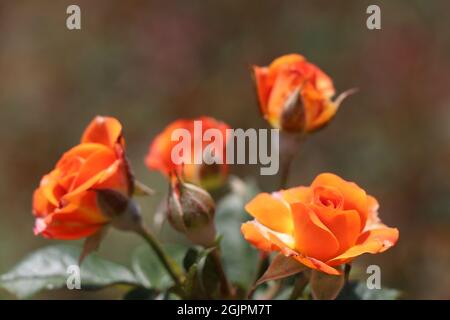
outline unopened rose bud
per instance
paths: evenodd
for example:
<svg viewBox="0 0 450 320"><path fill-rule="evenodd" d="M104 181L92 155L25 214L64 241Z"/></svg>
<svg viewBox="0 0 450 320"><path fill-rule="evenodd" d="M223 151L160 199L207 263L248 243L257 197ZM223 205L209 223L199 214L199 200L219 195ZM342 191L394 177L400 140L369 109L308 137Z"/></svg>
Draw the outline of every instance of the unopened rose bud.
<svg viewBox="0 0 450 320"><path fill-rule="evenodd" d="M216 233L214 223L214 218L215 206L214 201L207 191L192 184L182 182L178 177L172 181L169 195L167 211L168 215L168 219L173 228L180 232L184 233L191 242L197 245L201 245L208 248L214 244Z"/></svg>
<svg viewBox="0 0 450 320"><path fill-rule="evenodd" d="M268 66L254 66L253 71L261 113L271 126L290 133L310 133L322 128L333 119L342 101L354 91L344 92L334 99L335 91L332 79L318 67L305 59L301 54L287 54L276 59Z"/></svg>

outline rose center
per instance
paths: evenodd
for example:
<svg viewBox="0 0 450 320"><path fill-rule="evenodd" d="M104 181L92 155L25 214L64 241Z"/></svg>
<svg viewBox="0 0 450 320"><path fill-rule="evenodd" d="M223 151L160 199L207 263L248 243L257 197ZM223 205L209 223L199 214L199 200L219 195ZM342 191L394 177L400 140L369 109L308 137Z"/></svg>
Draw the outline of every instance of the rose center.
<svg viewBox="0 0 450 320"><path fill-rule="evenodd" d="M323 186L315 188L314 193L314 199L315 203L319 204L326 207L337 209L341 209L343 206L343 197L339 191L329 187L321 187Z"/></svg>

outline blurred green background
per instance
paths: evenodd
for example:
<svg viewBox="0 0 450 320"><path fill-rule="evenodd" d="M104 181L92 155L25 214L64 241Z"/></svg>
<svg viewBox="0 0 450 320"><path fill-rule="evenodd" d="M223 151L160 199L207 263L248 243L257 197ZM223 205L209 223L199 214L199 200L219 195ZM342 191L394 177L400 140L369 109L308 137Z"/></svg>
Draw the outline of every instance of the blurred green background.
<svg viewBox="0 0 450 320"><path fill-rule="evenodd" d="M147 220L167 190L166 182L160 174L148 171L143 162L150 141L169 122L178 118L209 115L225 121L235 128L268 127L259 115L249 69L250 64L266 65L279 55L295 52L303 54L332 77L338 92L355 87L360 91L346 100L332 123L326 128L308 139L295 160L289 185L309 184L319 172L330 171L356 182L380 201L380 216L385 223L400 228L400 239L396 247L381 255L364 257L356 263L363 268L370 264L379 264L382 270L382 285L400 289L404 298L450 299L450 18L450 2L417 0L375 1L326 1L322 0L272 1L109 1L0 1L0 8L0 218L0 273L5 272L31 250L56 242L33 236L32 230L31 196L42 175L50 170L63 152L77 143L84 128L96 114L116 116L124 124L129 156L137 176L158 191L157 197L141 200ZM128 265L131 251L140 241L133 235L112 231L101 246L100 255ZM119 295L112 289L93 293L65 292L42 293L37 298L114 298ZM69 31L66 27L66 7L74 2L82 8L82 31ZM366 9L369 4L380 4L382 12L382 30L371 31L366 28ZM242 177L257 175L259 168L255 166L234 166L232 172ZM259 180L262 190L276 189L275 178L265 178ZM0 298L12 298L6 292L0 291Z"/></svg>

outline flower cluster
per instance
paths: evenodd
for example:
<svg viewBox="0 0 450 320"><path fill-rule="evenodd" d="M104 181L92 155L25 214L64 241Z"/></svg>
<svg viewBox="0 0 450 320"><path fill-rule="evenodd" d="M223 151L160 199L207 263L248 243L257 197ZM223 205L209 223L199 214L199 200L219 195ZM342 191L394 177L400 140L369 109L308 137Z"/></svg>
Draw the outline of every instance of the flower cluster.
<svg viewBox="0 0 450 320"><path fill-rule="evenodd" d="M198 256L199 262L195 270L184 273L167 254L140 217L140 210L133 198L143 190L150 190L135 179L125 154L125 142L121 123L115 118L97 116L86 128L79 144L64 153L51 172L43 176L33 196L33 213L35 217L35 234L54 239L68 240L85 238L90 239L100 234L109 226L139 234L149 243L173 280L174 286L171 290L183 298L203 297L236 298L238 290L228 279L221 262L215 223L215 199L208 191L226 186L229 170L226 164L197 164L191 155L180 164L173 161L174 148L177 143L173 138L173 132L179 128L193 134L195 121L202 121L202 130L217 129L226 137L227 124L209 117L175 120L151 141L145 164L150 169L159 171L168 179L169 193L162 207L168 221L175 230L184 234L192 244L204 247L208 250ZM378 217L378 201L355 183L347 181L330 172L318 175L310 185L287 188L284 184L281 190L270 193L258 193L244 208L254 219L242 224L241 229L244 238L263 253L261 259L268 261L270 251L279 253L257 284L299 273L308 274L316 272L337 277L343 274L343 265L349 264L362 253L380 253L395 245L399 236L398 229L385 226ZM322 128L333 119L342 101L351 91L345 92L333 100L335 89L331 78L316 66L298 54L289 54L276 59L267 67L254 66L253 71L260 111L270 126L292 136L303 135ZM210 292L193 292L191 274L198 272L200 263L214 266L218 287ZM309 276L314 297L322 296L315 292L317 276ZM206 148L205 142L194 136L190 143ZM209 283L201 288L216 288ZM285 173L291 164L285 163ZM200 262L202 258L211 262ZM225 148L221 151L225 155Z"/></svg>

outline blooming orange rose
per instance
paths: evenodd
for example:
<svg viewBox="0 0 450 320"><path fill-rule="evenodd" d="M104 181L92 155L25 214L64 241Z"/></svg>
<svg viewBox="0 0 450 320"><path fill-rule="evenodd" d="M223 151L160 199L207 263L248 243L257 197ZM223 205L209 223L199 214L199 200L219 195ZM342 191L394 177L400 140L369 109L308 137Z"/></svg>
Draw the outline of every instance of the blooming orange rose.
<svg viewBox="0 0 450 320"><path fill-rule="evenodd" d="M36 235L41 234L45 237L65 240L82 238L92 235L109 222L109 218L102 213L97 204L95 190L108 189L120 192L128 196L133 190L133 180L124 156L124 140L122 136L122 127L119 121L113 118L98 116L92 121L83 134L80 144L74 147L64 154L52 171L41 179L40 186L35 190L33 198L33 213L36 217L36 221L34 231Z"/></svg>
<svg viewBox="0 0 450 320"><path fill-rule="evenodd" d="M183 119L177 120L168 125L152 142L145 160L146 165L150 169L158 170L168 177L175 173L182 176L185 181L210 189L221 185L227 176L228 169L226 163L220 164L214 164L208 165L203 163L199 164L194 163L195 144L199 144L202 152L211 142L203 140L203 135L207 130L212 128L220 130L223 140L223 147L221 157L225 160L227 138L226 129L230 129L228 125L209 117L202 117L195 119ZM186 161L181 164L176 164L172 159L172 150L179 142L178 140L172 141L172 132L177 129L185 129L190 133L191 139L190 143L191 149L191 161ZM194 133L194 121L201 121L201 132Z"/></svg>
<svg viewBox="0 0 450 320"><path fill-rule="evenodd" d="M290 132L310 132L319 129L332 119L342 101L350 92L343 93L334 102L330 99L336 94L332 81L325 73L316 66L310 63L302 56L298 54L289 54L276 59L267 67L254 66L253 68L257 89L258 98L261 112L272 127L281 129Z"/></svg>
<svg viewBox="0 0 450 320"><path fill-rule="evenodd" d="M273 193L262 193L258 195L246 205L246 209L255 219L242 225L241 230L246 239L260 250L267 251L279 251L286 256L291 257L310 268L319 270L326 273L337 275L342 272L333 267L350 262L356 257L364 253L380 253L395 245L399 236L398 230L382 224L378 217L378 204L375 198L369 195L362 189L354 183L346 181L332 173L323 173L316 177L311 186L307 187L302 186Z"/></svg>

